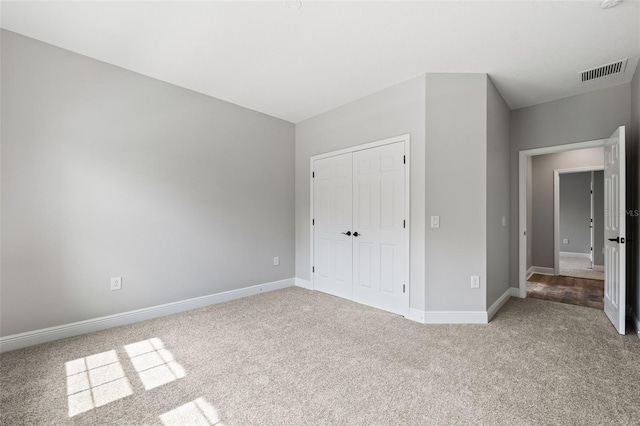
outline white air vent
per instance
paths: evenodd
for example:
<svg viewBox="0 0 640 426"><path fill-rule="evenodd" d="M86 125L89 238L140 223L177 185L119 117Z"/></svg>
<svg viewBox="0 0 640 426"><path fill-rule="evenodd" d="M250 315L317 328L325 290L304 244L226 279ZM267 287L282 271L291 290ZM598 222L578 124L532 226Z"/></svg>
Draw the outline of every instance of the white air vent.
<svg viewBox="0 0 640 426"><path fill-rule="evenodd" d="M609 76L624 73L627 63L627 58L622 60L618 61L581 72L580 74L581 82L585 82Z"/></svg>

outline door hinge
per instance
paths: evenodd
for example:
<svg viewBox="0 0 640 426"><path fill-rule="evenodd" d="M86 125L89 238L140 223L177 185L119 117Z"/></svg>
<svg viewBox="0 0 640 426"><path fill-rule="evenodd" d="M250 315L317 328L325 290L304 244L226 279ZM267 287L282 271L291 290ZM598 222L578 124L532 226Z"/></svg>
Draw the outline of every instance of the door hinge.
<svg viewBox="0 0 640 426"><path fill-rule="evenodd" d="M406 156L403 156L403 164L406 164Z"/></svg>
<svg viewBox="0 0 640 426"><path fill-rule="evenodd" d="M403 293L407 292L406 291L406 286L407 285L403 284Z"/></svg>
<svg viewBox="0 0 640 426"><path fill-rule="evenodd" d="M315 178L315 172L312 172L312 178Z"/></svg>
<svg viewBox="0 0 640 426"><path fill-rule="evenodd" d="M312 267L312 273L316 272L315 271L315 267Z"/></svg>
<svg viewBox="0 0 640 426"><path fill-rule="evenodd" d="M315 219L312 219L312 226L316 225L315 224Z"/></svg>
<svg viewBox="0 0 640 426"><path fill-rule="evenodd" d="M406 228L406 220L403 220L403 228Z"/></svg>

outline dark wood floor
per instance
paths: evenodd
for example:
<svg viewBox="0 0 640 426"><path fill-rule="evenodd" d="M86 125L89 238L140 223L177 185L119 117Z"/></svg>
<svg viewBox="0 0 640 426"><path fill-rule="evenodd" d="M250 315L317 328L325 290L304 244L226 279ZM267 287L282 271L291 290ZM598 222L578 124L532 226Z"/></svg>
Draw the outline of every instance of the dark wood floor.
<svg viewBox="0 0 640 426"><path fill-rule="evenodd" d="M538 274L534 274L528 279L527 286L527 297L589 307L602 310L604 309L604 280L587 279L564 276L555 276Z"/></svg>

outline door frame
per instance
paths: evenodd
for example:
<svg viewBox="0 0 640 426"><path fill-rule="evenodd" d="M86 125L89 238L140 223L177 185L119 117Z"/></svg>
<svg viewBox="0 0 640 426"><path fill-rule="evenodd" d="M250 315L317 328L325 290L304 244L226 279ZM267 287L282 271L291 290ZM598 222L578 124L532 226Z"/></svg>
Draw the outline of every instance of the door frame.
<svg viewBox="0 0 640 426"><path fill-rule="evenodd" d="M410 213L410 166L411 162L410 147L410 133L362 144L316 155L310 156L310 210L309 214L310 234L310 249L309 268L311 280L311 289L315 291L315 277L313 272L314 262L314 226L312 225L314 217L314 181L313 177L314 169L314 161L321 159L364 150L400 142L404 142L404 149L406 160L405 167L404 204L406 225L404 229L405 257L404 263L405 273L408 288L407 295L407 304L405 318L408 314L410 305L411 284L410 267L410 230L411 226Z"/></svg>
<svg viewBox="0 0 640 426"><path fill-rule="evenodd" d="M518 205L519 209L518 218L519 251L518 272L519 292L518 296L521 298L526 298L527 260L527 243L528 237L527 232L527 210L526 206L527 190L527 180L526 176L527 172L527 159L534 156L555 153L598 147L603 147L607 139L598 139L595 140L551 146L547 147L524 150L519 151L519 161L518 165L519 177Z"/></svg>
<svg viewBox="0 0 640 426"><path fill-rule="evenodd" d="M560 256L560 184L560 175L565 174L587 172L592 172L592 185L593 183L593 172L604 170L604 164L601 166L588 166L571 168L559 169L554 170L554 241L554 273L556 276L560 274L560 264L559 260ZM593 219L593 193L591 193L591 216ZM592 265L593 263L593 249L591 255ZM593 235L593 224L592 222L591 234Z"/></svg>

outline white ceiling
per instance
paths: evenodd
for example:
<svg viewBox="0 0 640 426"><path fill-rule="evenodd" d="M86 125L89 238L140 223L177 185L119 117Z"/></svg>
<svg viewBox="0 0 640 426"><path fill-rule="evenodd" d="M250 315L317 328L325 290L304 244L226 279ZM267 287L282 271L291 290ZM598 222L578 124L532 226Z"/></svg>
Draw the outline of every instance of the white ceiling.
<svg viewBox="0 0 640 426"><path fill-rule="evenodd" d="M1 7L1 27L109 63L293 122L297 122L384 88L427 72L488 73L512 109L518 108L628 82L640 53L640 1L627 0L613 9L600 9L600 1L580 1L362 2L306 1L298 11L285 1L239 2L105 2L85 1L65 2L3 1ZM624 76L580 85L577 72L627 57L632 59Z"/></svg>

